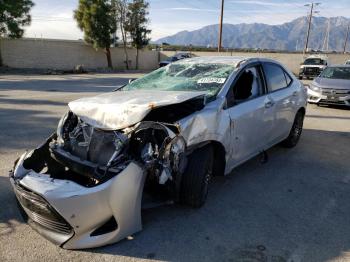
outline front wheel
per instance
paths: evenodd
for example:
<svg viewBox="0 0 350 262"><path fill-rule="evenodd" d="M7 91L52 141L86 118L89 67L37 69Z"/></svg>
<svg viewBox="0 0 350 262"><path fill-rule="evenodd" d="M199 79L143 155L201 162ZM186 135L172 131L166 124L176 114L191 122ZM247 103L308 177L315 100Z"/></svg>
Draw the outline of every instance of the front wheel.
<svg viewBox="0 0 350 262"><path fill-rule="evenodd" d="M188 205L194 207L201 207L204 203L207 197L209 183L212 175L213 165L213 149L211 145L205 146L196 150L189 156L187 168L182 177L182 180L180 194L180 202Z"/></svg>
<svg viewBox="0 0 350 262"><path fill-rule="evenodd" d="M282 143L283 146L289 148L295 147L297 144L301 136L303 127L304 118L304 114L302 111L298 111L295 117L294 122L289 135Z"/></svg>

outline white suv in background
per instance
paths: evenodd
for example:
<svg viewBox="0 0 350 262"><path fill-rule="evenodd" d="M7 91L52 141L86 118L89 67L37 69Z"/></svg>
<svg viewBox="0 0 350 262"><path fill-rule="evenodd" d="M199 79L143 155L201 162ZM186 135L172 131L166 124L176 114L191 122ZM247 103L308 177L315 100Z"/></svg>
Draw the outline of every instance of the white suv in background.
<svg viewBox="0 0 350 262"><path fill-rule="evenodd" d="M306 77L307 79L316 77L326 68L329 63L328 62L328 58L325 56L316 55L312 55L312 56L307 57L301 65L300 67L299 74L299 78L300 80Z"/></svg>

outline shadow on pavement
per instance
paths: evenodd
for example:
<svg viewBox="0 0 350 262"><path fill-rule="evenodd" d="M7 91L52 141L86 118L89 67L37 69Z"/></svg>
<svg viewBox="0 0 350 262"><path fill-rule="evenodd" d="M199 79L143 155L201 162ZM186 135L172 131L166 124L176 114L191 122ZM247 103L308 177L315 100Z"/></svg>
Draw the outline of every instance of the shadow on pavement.
<svg viewBox="0 0 350 262"><path fill-rule="evenodd" d="M0 236L8 235L14 233L15 227L19 224L24 222L16 203L15 193L13 193L9 178L6 176L0 176L0 197L1 201L0 212Z"/></svg>
<svg viewBox="0 0 350 262"><path fill-rule="evenodd" d="M340 109L343 110L350 110L350 107L349 106L332 104L327 105L325 104L320 104L319 107L324 108Z"/></svg>
<svg viewBox="0 0 350 262"><path fill-rule="evenodd" d="M350 117L336 116L332 116L334 115L330 116L314 115L310 115L310 114L305 117L310 118L314 118L329 119L338 119L345 120L350 119Z"/></svg>
<svg viewBox="0 0 350 262"><path fill-rule="evenodd" d="M31 91L72 92L106 92L111 91L120 86L128 83L129 78L116 77L94 78L83 79L81 78L66 77L66 78L61 77L56 79L52 78L44 79L41 80L37 79L23 79L15 81L3 80L0 81L0 91L10 91L14 90Z"/></svg>
<svg viewBox="0 0 350 262"><path fill-rule="evenodd" d="M49 100L37 99L15 99L1 98L0 100L0 104L6 104L25 105L39 105L58 106L65 106L68 104L65 102L53 101Z"/></svg>
<svg viewBox="0 0 350 262"><path fill-rule="evenodd" d="M0 133L0 153L6 153L7 150L22 149L20 150L29 149L35 147L56 130L58 121L59 121L58 117L52 116L49 112L32 110L18 109L0 109L0 116L1 126Z"/></svg>

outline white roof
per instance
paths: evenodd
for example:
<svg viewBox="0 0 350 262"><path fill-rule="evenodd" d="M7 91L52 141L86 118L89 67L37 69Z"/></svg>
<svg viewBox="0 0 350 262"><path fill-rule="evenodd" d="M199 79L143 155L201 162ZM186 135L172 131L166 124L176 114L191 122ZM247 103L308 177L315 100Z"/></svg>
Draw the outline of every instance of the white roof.
<svg viewBox="0 0 350 262"><path fill-rule="evenodd" d="M230 64L235 66L241 62L247 60L252 59L252 57L234 56L204 56L200 57L197 57L181 60L175 63L215 63Z"/></svg>
<svg viewBox="0 0 350 262"><path fill-rule="evenodd" d="M328 60L328 57L324 55L320 55L316 54L317 55L311 55L307 57L306 58L306 59L315 58L319 58L324 60Z"/></svg>

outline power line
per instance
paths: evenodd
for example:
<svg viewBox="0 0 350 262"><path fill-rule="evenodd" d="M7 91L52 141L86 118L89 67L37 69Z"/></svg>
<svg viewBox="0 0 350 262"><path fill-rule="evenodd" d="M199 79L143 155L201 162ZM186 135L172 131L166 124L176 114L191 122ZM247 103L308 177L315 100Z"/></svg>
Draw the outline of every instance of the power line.
<svg viewBox="0 0 350 262"><path fill-rule="evenodd" d="M350 26L349 24L347 27L346 38L345 36L344 50L343 51L345 55L346 52L346 48L349 34Z"/></svg>

